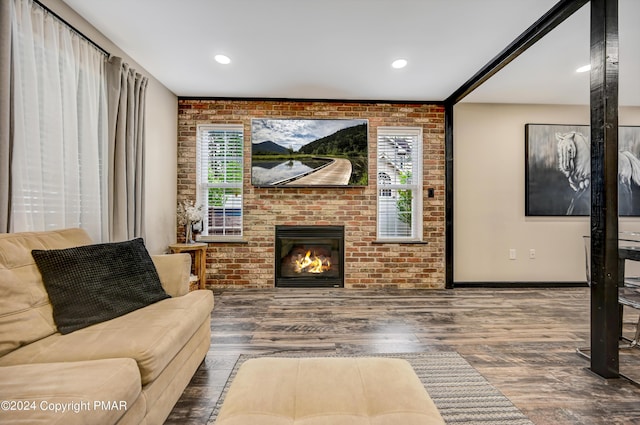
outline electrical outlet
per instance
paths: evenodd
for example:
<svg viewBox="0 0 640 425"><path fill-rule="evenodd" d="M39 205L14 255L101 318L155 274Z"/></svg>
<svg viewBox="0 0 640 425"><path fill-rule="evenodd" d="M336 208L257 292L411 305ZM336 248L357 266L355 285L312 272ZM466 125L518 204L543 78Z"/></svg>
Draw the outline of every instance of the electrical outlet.
<svg viewBox="0 0 640 425"><path fill-rule="evenodd" d="M512 248L510 249L509 250L509 259L511 260L515 260L516 258L516 249Z"/></svg>
<svg viewBox="0 0 640 425"><path fill-rule="evenodd" d="M529 258L531 259L535 259L536 257L536 253L535 249L530 249L529 252Z"/></svg>

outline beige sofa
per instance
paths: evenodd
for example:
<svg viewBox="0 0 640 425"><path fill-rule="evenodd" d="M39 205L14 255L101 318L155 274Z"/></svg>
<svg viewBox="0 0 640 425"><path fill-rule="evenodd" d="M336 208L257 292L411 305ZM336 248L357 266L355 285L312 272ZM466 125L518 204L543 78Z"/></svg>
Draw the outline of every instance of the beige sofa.
<svg viewBox="0 0 640 425"><path fill-rule="evenodd" d="M213 292L206 290L188 292L191 257L187 254L152 256L163 288L171 297L116 318L63 335L58 333L52 315L52 308L38 268L31 254L31 249L56 249L93 244L86 232L80 229L67 229L58 231L6 234L0 235L0 424L162 424L208 351L210 344L210 314L213 308Z"/></svg>

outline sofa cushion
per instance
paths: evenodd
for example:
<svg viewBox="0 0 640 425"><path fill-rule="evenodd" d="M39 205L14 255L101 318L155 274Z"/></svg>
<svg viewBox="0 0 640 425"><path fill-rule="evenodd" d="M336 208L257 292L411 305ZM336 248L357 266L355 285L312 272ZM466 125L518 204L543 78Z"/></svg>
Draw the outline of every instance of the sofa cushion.
<svg viewBox="0 0 640 425"><path fill-rule="evenodd" d="M0 367L0 400L9 405L14 404L16 410L0 408L0 424L58 424L62 425L101 424L115 423L130 409L141 396L141 382L135 362L131 359L107 359L101 360L67 363L51 363ZM146 409L139 409L139 422Z"/></svg>
<svg viewBox="0 0 640 425"><path fill-rule="evenodd" d="M184 296L167 299L108 321L93 325L63 336L58 333L20 348L0 358L0 366L28 363L61 362L113 358L131 358L137 361L143 385L154 380L194 334L202 323L209 318L213 305L213 295L210 290L192 291Z"/></svg>
<svg viewBox="0 0 640 425"><path fill-rule="evenodd" d="M146 249L142 237L129 241L88 245L63 249L45 250L33 250L32 254L40 271L52 305L54 320L60 333L64 334L117 317L169 297L162 287L152 259Z"/></svg>
<svg viewBox="0 0 640 425"><path fill-rule="evenodd" d="M186 295L189 291L189 283L191 272L191 263L192 259L189 253L180 253L178 254L160 254L152 255L152 259L156 268L163 288L169 295L174 297Z"/></svg>
<svg viewBox="0 0 640 425"><path fill-rule="evenodd" d="M57 249L75 246L91 244L91 239L83 229L66 229L61 230L42 232L28 232L8 234L0 234L0 356L5 354L21 346L55 333L56 329L52 314L52 308L39 271L31 254L32 249Z"/></svg>

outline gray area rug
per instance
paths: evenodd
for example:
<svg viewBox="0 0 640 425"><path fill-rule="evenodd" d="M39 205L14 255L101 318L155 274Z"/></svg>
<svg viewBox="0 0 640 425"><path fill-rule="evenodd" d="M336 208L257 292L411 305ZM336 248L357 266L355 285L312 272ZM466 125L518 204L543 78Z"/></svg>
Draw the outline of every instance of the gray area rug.
<svg viewBox="0 0 640 425"><path fill-rule="evenodd" d="M436 405L447 424L484 425L534 425L531 421L514 406L508 398L495 388L474 368L456 352L425 352L421 353L366 354L361 357L381 357L405 359L410 363ZM213 425L229 387L240 366L245 360L262 356L246 355L241 355L235 365L209 420L207 425ZM277 354L272 357L351 357L334 355L329 356L312 354L304 355L295 355Z"/></svg>

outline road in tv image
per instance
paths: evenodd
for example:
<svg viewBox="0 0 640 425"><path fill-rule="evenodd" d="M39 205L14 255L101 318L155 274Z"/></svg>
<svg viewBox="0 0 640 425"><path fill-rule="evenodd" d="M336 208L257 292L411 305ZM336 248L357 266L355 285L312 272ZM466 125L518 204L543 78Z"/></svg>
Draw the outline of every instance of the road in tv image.
<svg viewBox="0 0 640 425"><path fill-rule="evenodd" d="M252 124L252 184L256 186L366 186L368 181L367 167L368 143L367 120L356 119L342 120L288 119L253 119Z"/></svg>

